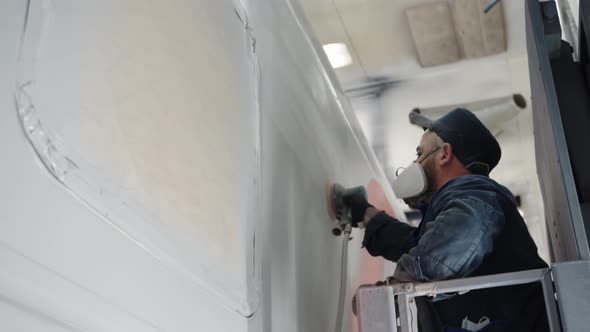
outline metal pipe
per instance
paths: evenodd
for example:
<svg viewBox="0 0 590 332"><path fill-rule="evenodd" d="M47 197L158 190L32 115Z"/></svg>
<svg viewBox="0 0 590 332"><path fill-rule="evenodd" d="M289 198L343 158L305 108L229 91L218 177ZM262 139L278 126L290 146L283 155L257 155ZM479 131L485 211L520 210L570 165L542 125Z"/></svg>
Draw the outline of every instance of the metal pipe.
<svg viewBox="0 0 590 332"><path fill-rule="evenodd" d="M415 290L411 295L415 297L432 295L444 293L450 293L471 290L508 286L536 282L540 282L547 273L549 273L549 269L538 269L525 271L477 277L425 283L413 284Z"/></svg>
<svg viewBox="0 0 590 332"><path fill-rule="evenodd" d="M551 332L562 332L561 324L556 302L554 285L551 277L551 273L546 273L543 278L542 281L543 292L545 301L547 316L550 329Z"/></svg>
<svg viewBox="0 0 590 332"><path fill-rule="evenodd" d="M486 14L496 5L501 1L499 0L494 0L488 4L484 9L483 12Z"/></svg>
<svg viewBox="0 0 590 332"><path fill-rule="evenodd" d="M400 320L400 328L401 332L412 332L412 318L410 312L410 300L414 298L406 294L400 294L398 297L398 304L400 312L399 316Z"/></svg>

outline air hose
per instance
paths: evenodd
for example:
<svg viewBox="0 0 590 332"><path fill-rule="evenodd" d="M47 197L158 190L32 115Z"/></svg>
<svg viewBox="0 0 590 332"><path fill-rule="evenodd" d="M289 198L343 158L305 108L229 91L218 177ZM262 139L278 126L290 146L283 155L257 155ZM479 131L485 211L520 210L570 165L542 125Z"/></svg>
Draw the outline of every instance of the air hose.
<svg viewBox="0 0 590 332"><path fill-rule="evenodd" d="M350 224L345 225L341 254L340 286L339 291L338 303L338 307L336 319L336 327L335 332L342 332L343 317L344 313L344 309L346 297L347 279L348 246L351 238L351 234L352 228Z"/></svg>

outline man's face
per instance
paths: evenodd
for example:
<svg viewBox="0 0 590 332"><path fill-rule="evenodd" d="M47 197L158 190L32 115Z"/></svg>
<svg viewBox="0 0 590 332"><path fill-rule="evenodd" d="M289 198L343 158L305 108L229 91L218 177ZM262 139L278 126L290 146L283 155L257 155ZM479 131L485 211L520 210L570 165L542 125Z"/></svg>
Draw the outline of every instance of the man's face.
<svg viewBox="0 0 590 332"><path fill-rule="evenodd" d="M416 149L417 155L415 162L421 165L426 177L427 184L426 191L422 194L416 197L405 198L404 201L412 208L416 209L420 206L429 202L432 194L437 188L435 188L437 181L435 181L438 174L439 174L436 159L440 149L437 143L438 136L434 132L426 131L422 137L421 141Z"/></svg>
<svg viewBox="0 0 590 332"><path fill-rule="evenodd" d="M428 192L435 190L434 185L438 170L436 166L435 158L438 153L437 148L438 150L437 141L437 136L435 132L429 130L424 133L418 146L416 150L417 154L417 158L416 161L421 164L424 170L426 177L428 181Z"/></svg>

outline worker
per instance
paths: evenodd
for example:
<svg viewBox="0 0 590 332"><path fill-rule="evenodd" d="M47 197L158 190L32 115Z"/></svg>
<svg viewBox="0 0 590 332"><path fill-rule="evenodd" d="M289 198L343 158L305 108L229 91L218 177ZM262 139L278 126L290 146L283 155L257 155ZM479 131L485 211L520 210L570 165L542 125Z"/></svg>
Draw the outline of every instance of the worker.
<svg viewBox="0 0 590 332"><path fill-rule="evenodd" d="M373 207L362 195L352 195L344 199L351 211L353 226L365 225L363 245L372 256L379 256L397 263L392 279L399 282L427 282L512 272L548 267L538 253L537 248L517 207L515 199L510 191L490 178L489 173L500 162L501 148L494 137L472 112L464 109L455 109L434 122L414 110L410 115L410 122L423 127L425 131L417 148L417 159L401 172L393 184L394 192L409 205L422 211L422 220L416 228L406 224ZM540 283L522 285L476 290L461 294L443 294L433 298L416 298L419 331L549 331Z"/></svg>

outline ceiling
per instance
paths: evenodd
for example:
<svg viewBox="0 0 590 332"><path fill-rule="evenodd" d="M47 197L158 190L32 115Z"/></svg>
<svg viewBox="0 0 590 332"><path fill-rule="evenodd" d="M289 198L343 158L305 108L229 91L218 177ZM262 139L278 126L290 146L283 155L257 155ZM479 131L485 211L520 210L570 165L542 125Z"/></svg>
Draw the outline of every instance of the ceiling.
<svg viewBox="0 0 590 332"><path fill-rule="evenodd" d="M506 43L506 51L498 54L471 59L464 59L447 64L428 67L421 67L406 14L406 9L429 4L452 3L463 3L467 0L299 0L302 5L319 42L324 45L330 43L345 43L351 53L353 64L335 70L341 84L355 106L355 99L372 95L378 99L371 104L370 110L355 108L357 115L364 119L365 134L376 150L385 151L381 160L384 167L402 166L413 149L404 149L407 138L416 139L407 124L407 115L414 108L433 108L451 105L469 105L487 100L520 94L530 102L530 89L526 48L524 1L501 1L501 7L494 8L503 12ZM502 140L531 142L533 135L532 124L525 120L531 117L530 103L517 130L504 130ZM517 178L518 174L509 170L499 175L506 178ZM483 9L489 0L469 0L477 2ZM518 154L514 156L506 154L504 160L522 158Z"/></svg>
<svg viewBox="0 0 590 332"><path fill-rule="evenodd" d="M351 86L378 78L385 78L399 80L414 78L423 74L436 72L440 70L448 70L449 65L426 68L422 68L419 63L405 12L407 8L434 3L446 2L449 0L300 0L320 44L345 43L350 51L353 61L352 65L335 70L344 87ZM526 50L524 39L524 4L520 1L502 1L507 39L507 52L494 57L507 57L524 54ZM462 62L474 60L462 60L449 66L460 66ZM485 4L488 0L474 0Z"/></svg>

